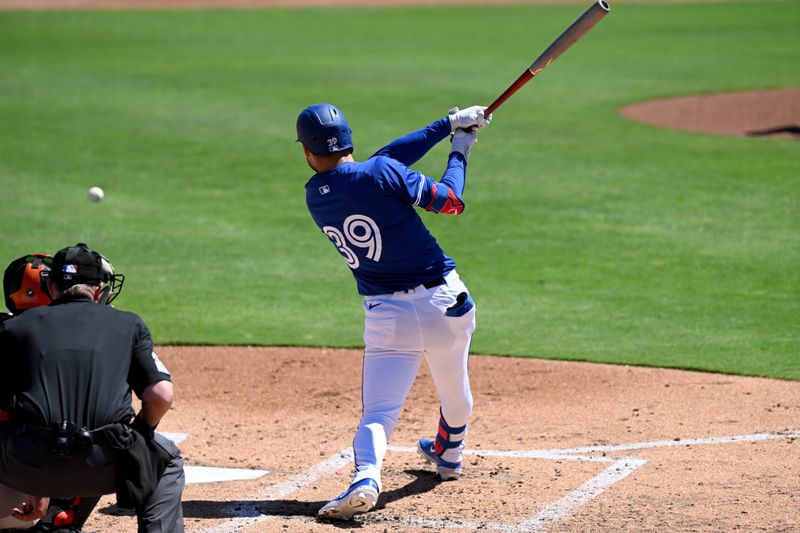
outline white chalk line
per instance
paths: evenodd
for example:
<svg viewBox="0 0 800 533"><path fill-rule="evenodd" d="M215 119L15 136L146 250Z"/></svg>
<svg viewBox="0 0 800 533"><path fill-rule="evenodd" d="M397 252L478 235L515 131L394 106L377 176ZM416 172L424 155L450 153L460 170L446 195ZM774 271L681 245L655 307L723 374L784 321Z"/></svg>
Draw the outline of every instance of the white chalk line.
<svg viewBox="0 0 800 533"><path fill-rule="evenodd" d="M482 529L495 531L526 532L542 531L559 521L647 463L645 459L629 457L613 458L605 456L577 455L669 447L752 442L800 437L800 429L795 431L663 441L644 442L619 445L603 445L564 449L503 451L499 450L466 450L465 455L527 459L608 462L614 463L570 493L550 504L534 515L516 524L508 524L414 518L396 519L370 514L364 522L404 525L440 529ZM293 477L282 483L267 488L260 496L267 500L283 497L303 488L346 465L352 463L353 455L352 448L346 448L317 465L307 472ZM239 531L241 527L276 517L261 514L256 510L237 509L233 504L228 510L234 518L222 524L200 531L225 533ZM387 450L402 453L416 453L416 447L389 446ZM307 517L293 517L293 520L309 521L314 519Z"/></svg>
<svg viewBox="0 0 800 533"><path fill-rule="evenodd" d="M751 442L776 439L779 438L795 438L800 437L800 431L788 431L783 433L779 432L734 436L727 436L691 439L675 439L668 441L662 441L646 442L624 445L603 445L575 448L552 450L543 450L544 453L573 454L576 453L593 453L637 450L653 448L688 446L711 444L722 444L744 442Z"/></svg>
<svg viewBox="0 0 800 533"><path fill-rule="evenodd" d="M546 507L534 516L517 524L514 531L522 531L526 532L546 530L551 524L558 522L573 511L601 494L608 488L626 477L640 467L647 463L645 459L625 458L617 461L603 472L591 479L574 491Z"/></svg>
<svg viewBox="0 0 800 533"><path fill-rule="evenodd" d="M552 524L559 521L575 509L602 493L606 488L623 479L638 468L647 463L645 459L631 458L611 459L614 464L598 475L588 481L576 490L547 506L535 515L517 524L486 523L482 522L415 518L401 519L384 518L377 515L369 517L369 523L389 523L399 525L405 525L435 529L453 529L482 530L512 532L533 532L546 530Z"/></svg>
<svg viewBox="0 0 800 533"><path fill-rule="evenodd" d="M347 448L329 457L308 471L292 477L281 483L267 487L264 491L255 496L256 499L273 500L284 497L317 481L348 464L352 464L354 457L352 448ZM223 533L237 531L244 526L251 525L273 517L262 514L256 509L244 509L242 505L233 504L222 511L234 517L234 518L222 524L201 530L205 532Z"/></svg>
<svg viewBox="0 0 800 533"><path fill-rule="evenodd" d="M747 435L714 437L690 439L677 439L666 441L658 441L634 443L618 445L600 445L585 447L539 450L516 450L508 451L469 449L464 451L465 455L514 458L612 462L617 459L604 456L578 455L574 454L585 454L637 450L653 448L687 446L711 444L721 444L743 442L750 442L783 438L800 438L800 430L792 431L764 433ZM409 447L389 446L387 450L410 453L416 451L416 447Z"/></svg>
<svg viewBox="0 0 800 533"><path fill-rule="evenodd" d="M479 450L465 450L463 455L468 455L494 457L502 457L514 459L535 459L558 460L600 462L616 462L614 458L603 456L577 455L562 453L558 450L527 450L509 451L487 450ZM388 446L386 450L403 453L416 453L417 447Z"/></svg>

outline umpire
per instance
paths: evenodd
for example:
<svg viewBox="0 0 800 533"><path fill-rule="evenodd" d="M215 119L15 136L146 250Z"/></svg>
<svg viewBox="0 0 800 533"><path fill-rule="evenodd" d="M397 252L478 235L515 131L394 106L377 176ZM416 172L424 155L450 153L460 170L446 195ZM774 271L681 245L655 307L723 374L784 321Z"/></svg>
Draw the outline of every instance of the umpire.
<svg viewBox="0 0 800 533"><path fill-rule="evenodd" d="M4 362L4 372L0 373L0 391L11 393L10 429L0 436L0 483L26 493L45 497L96 496L117 492L118 506L136 509L139 532L171 533L184 531L181 498L184 482L183 461L174 443L153 431L172 404L173 388L168 370L154 352L150 331L139 316L106 305L121 291L124 276L116 274L102 255L81 243L55 253L48 286L54 302L49 306L35 308L0 325L0 355ZM135 415L130 391L141 400L141 410Z"/></svg>

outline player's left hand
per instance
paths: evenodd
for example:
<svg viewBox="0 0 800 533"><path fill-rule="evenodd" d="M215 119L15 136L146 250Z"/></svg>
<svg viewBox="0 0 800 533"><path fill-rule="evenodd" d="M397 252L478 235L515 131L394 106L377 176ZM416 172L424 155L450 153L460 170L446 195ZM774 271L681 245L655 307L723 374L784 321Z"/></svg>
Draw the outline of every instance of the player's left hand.
<svg viewBox="0 0 800 533"><path fill-rule="evenodd" d="M45 515L49 502L49 498L45 497L32 496L28 496L19 506L12 509L11 515L18 520L28 522L32 522L41 518Z"/></svg>
<svg viewBox="0 0 800 533"><path fill-rule="evenodd" d="M468 160L471 149L477 142L477 128L471 128L467 130L459 128L460 129L456 129L451 139L451 152L458 152L462 154Z"/></svg>
<svg viewBox="0 0 800 533"><path fill-rule="evenodd" d="M468 129L474 126L478 128L482 128L488 125L491 121L492 115L484 116L485 106L476 106L478 105L461 110L457 106L449 110L448 115L451 125L451 130L462 129Z"/></svg>

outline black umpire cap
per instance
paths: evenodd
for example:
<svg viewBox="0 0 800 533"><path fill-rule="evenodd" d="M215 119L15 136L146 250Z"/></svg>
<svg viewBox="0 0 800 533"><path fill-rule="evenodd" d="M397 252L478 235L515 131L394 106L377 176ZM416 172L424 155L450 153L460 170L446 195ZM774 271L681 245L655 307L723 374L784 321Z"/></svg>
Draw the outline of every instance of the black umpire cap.
<svg viewBox="0 0 800 533"><path fill-rule="evenodd" d="M79 244L59 250L54 256L50 277L60 288L67 288L76 284L94 284L101 282L109 281L113 274L103 269L103 258L101 254L92 250L84 243Z"/></svg>

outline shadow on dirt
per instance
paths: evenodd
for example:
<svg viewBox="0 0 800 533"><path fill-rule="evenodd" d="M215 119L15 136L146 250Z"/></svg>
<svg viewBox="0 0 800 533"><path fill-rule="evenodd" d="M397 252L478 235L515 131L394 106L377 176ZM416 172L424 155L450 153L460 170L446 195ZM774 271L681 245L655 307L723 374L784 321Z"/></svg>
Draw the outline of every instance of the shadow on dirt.
<svg viewBox="0 0 800 533"><path fill-rule="evenodd" d="M243 518L265 516L296 517L311 517L316 518L317 512L327 501L273 500L219 501L199 500L183 500L183 510L185 519L225 519L237 517ZM442 482L434 472L421 470L405 470L404 473L415 478L402 487L381 493L376 509L381 510L387 505L406 497L428 492ZM102 514L114 516L134 516L133 511L120 508L115 505L109 505L97 511ZM362 524L355 522L325 521L331 524L346 529L360 528Z"/></svg>
<svg viewBox="0 0 800 533"><path fill-rule="evenodd" d="M403 486L389 491L382 492L378 501L377 508L379 509L388 504L406 497L429 492L442 482L438 475L431 471L427 470L405 470L404 473L414 477L415 479Z"/></svg>

